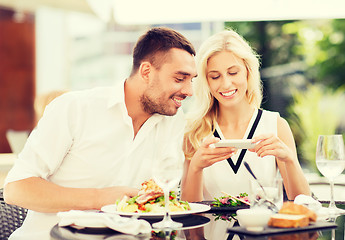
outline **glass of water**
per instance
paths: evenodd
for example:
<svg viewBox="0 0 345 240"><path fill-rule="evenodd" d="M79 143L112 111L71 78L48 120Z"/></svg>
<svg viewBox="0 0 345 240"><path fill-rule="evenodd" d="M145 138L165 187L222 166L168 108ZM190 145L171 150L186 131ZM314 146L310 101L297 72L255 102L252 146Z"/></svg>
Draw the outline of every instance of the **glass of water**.
<svg viewBox="0 0 345 240"><path fill-rule="evenodd" d="M252 207L254 207L259 206L262 201L263 200L267 200L271 202L279 209L282 207L283 203L283 183L281 178L273 178L275 179L267 180L251 180L251 188L250 199L252 203ZM259 184L260 182L261 186Z"/></svg>
<svg viewBox="0 0 345 240"><path fill-rule="evenodd" d="M336 214L343 213L344 210L337 208L335 204L334 197L334 181L336 177L340 175L343 171L345 167L345 154L344 143L342 135L319 135L316 150L316 163L317 167L321 174L327 178L330 183L331 194L330 199L329 210L329 214Z"/></svg>
<svg viewBox="0 0 345 240"><path fill-rule="evenodd" d="M156 229L172 229L172 230L180 228L184 225L179 222L173 221L170 215L169 204L170 203L169 198L170 191L176 186L178 185L181 179L183 170L183 163L179 161L173 157L165 157L167 158L160 159L156 162L153 168L153 178L158 185L163 189L164 193L165 208L165 212L163 220L152 225Z"/></svg>

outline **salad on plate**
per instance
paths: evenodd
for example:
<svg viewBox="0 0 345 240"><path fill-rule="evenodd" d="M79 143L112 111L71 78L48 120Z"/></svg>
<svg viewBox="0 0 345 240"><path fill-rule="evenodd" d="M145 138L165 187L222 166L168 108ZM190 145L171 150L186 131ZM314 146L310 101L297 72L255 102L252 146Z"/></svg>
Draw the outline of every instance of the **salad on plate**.
<svg viewBox="0 0 345 240"><path fill-rule="evenodd" d="M141 188L137 195L131 198L125 195L121 200L116 200L116 211L120 212L131 213L161 213L165 212L164 192L155 182L152 178L142 183ZM177 195L171 190L169 198L169 212L176 212L192 210L188 202L179 200L177 199Z"/></svg>
<svg viewBox="0 0 345 240"><path fill-rule="evenodd" d="M225 196L222 196L218 198L214 198L216 199L211 203L211 207L233 207L250 205L249 199L247 193L241 193L237 196L232 196L228 194L225 194Z"/></svg>

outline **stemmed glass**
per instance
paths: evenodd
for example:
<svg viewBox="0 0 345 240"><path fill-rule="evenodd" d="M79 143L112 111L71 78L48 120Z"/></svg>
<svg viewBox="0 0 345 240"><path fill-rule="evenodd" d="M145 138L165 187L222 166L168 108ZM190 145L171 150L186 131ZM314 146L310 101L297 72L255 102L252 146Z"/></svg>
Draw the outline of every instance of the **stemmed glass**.
<svg viewBox="0 0 345 240"><path fill-rule="evenodd" d="M153 168L153 178L158 185L162 188L164 192L165 210L165 214L163 220L152 225L156 229L177 229L182 227L183 225L182 223L176 222L171 219L169 208L169 196L170 190L174 188L180 182L182 175L183 163L176 158L172 157L167 157L162 159L158 159L155 164Z"/></svg>
<svg viewBox="0 0 345 240"><path fill-rule="evenodd" d="M318 169L322 174L324 176L329 180L330 184L331 192L331 196L328 213L333 215L336 214L343 213L344 210L337 208L335 204L334 197L334 179L344 171L345 165L345 156L344 143L342 135L319 135L316 150L316 164Z"/></svg>

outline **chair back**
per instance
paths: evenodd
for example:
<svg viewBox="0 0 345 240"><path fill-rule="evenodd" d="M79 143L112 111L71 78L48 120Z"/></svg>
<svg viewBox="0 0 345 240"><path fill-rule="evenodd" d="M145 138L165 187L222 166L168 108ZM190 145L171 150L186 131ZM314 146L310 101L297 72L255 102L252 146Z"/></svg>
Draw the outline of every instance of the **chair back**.
<svg viewBox="0 0 345 240"><path fill-rule="evenodd" d="M15 230L21 226L25 218L27 213L27 209L14 205L12 205L5 203L3 196L3 190L1 187L0 192L0 240L7 240L8 238L12 233Z"/></svg>
<svg viewBox="0 0 345 240"><path fill-rule="evenodd" d="M10 129L6 131L6 137L13 153L18 154L21 152L26 142L29 135L29 131L18 131Z"/></svg>

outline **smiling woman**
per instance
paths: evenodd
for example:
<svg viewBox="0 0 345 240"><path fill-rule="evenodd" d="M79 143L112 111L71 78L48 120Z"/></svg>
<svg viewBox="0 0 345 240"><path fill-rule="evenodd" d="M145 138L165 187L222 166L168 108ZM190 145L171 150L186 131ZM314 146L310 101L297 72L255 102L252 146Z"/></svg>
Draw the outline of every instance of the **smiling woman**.
<svg viewBox="0 0 345 240"><path fill-rule="evenodd" d="M223 51L225 52L216 53L213 57L209 59L208 64L207 80L209 85L211 94L220 102L219 107L229 104L238 104L238 100L237 102L236 99L244 98L247 92L247 70L245 64L243 60L239 58L231 52ZM233 101L229 100L233 99Z"/></svg>
<svg viewBox="0 0 345 240"><path fill-rule="evenodd" d="M186 158L185 163L185 172L182 184L182 199L190 201L210 200L221 196L222 191L234 196L244 192L251 194L250 181L251 177L244 167L240 167L244 161L248 162L260 181L265 182L270 182L282 176L287 194L291 200L300 194L310 195L309 187L298 161L294 140L289 125L278 113L260 109L262 97L261 82L259 71L259 58L246 41L234 31L228 30L216 34L207 39L201 46L197 58L197 63L199 75L196 79L194 85L195 97L194 108L189 114L187 130L185 137L184 149ZM214 147L215 143L226 139L241 140L248 140L255 144L254 148L238 150L234 147Z"/></svg>

